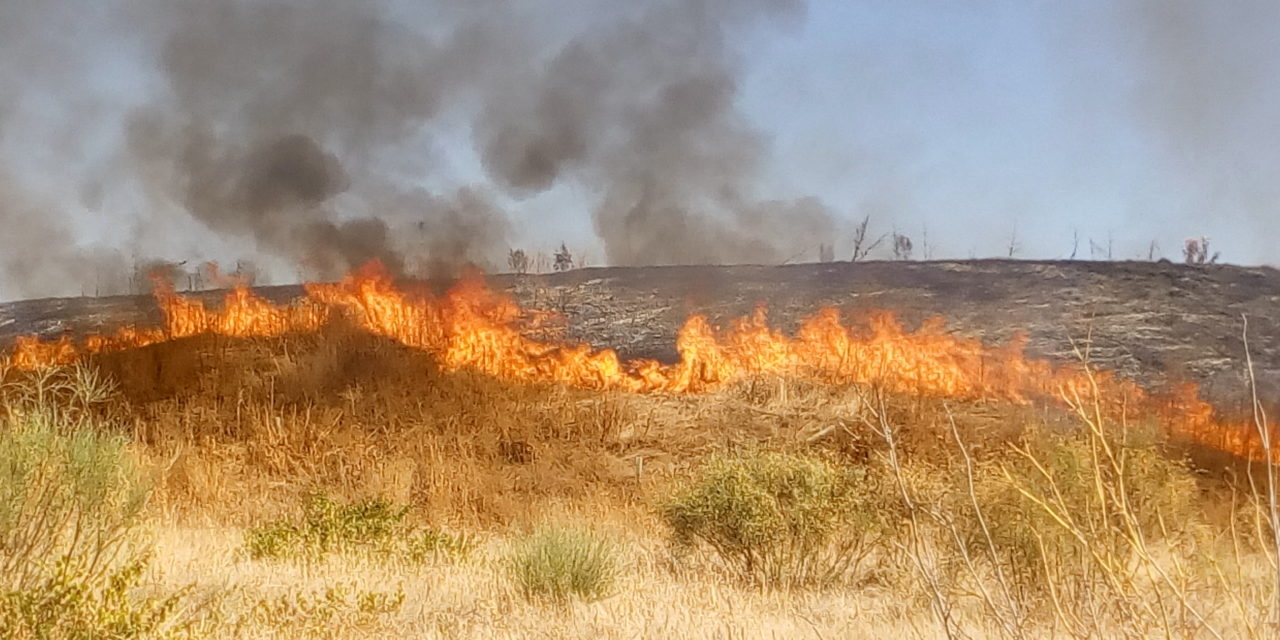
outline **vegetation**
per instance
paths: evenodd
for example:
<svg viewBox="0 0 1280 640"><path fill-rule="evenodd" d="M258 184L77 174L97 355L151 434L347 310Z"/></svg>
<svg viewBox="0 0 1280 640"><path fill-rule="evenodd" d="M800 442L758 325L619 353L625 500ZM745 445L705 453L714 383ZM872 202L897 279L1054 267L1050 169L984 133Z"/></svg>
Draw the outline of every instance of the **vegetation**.
<svg viewBox="0 0 1280 640"><path fill-rule="evenodd" d="M396 506L384 499L374 499L344 505L322 494L311 494L304 497L302 521L280 519L249 529L245 537L245 548L252 559L318 559L333 553L375 554L387 558L400 558L421 562L435 557L464 558L475 544L472 538L438 529L414 527L405 521L409 506Z"/></svg>
<svg viewBox="0 0 1280 640"><path fill-rule="evenodd" d="M846 577L865 558L884 525L883 500L878 500L876 483L863 468L842 467L821 458L775 453L756 453L750 455L712 458L695 477L661 506L661 514L680 546L699 542L707 544L742 577L770 586L825 584Z"/></svg>
<svg viewBox="0 0 1280 640"><path fill-rule="evenodd" d="M0 638L225 637L725 637L1272 638L1277 632L1274 520L1263 468L1235 477L1198 470L1143 421L1110 424L1089 400L1061 409L895 396L875 389L769 379L695 397L589 392L547 386L507 385L473 374L442 375L407 352L362 337L339 345L302 341L218 344L219 366L182 381L185 395L155 399L153 386L122 377L117 388L89 367L0 376ZM414 524L418 518L487 534L482 537ZM566 525L587 520L610 537ZM349 502L329 496L389 496Z"/></svg>
<svg viewBox="0 0 1280 640"><path fill-rule="evenodd" d="M524 596L533 599L547 599L561 604L577 597L589 601L607 596L613 587L618 569L615 548L601 537L581 529L544 526L516 542L507 559L509 575L517 588Z"/></svg>
<svg viewBox="0 0 1280 640"><path fill-rule="evenodd" d="M528 273L530 266L530 258L523 249L510 249L508 255L508 266L511 270L511 272L519 275L523 275Z"/></svg>
<svg viewBox="0 0 1280 640"><path fill-rule="evenodd" d="M1211 252L1209 240L1206 236L1198 238L1191 238L1186 240L1183 247L1184 261L1190 265L1196 265L1213 264L1217 262L1221 255L1217 252Z"/></svg>
<svg viewBox="0 0 1280 640"><path fill-rule="evenodd" d="M374 633L387 630L386 619L400 613L406 597L402 587L392 591L366 590L344 584L309 591L305 590L291 591L274 597L258 599L248 607L248 613L236 620L235 627L255 629L275 629L300 637L339 637L344 632Z"/></svg>
<svg viewBox="0 0 1280 640"><path fill-rule="evenodd" d="M128 442L95 420L88 409L105 394L101 381L82 368L58 372L45 372L29 386L3 389L7 412L0 420L0 638L125 638L152 637L180 631L173 619L184 592L138 597L133 592L140 587L149 552L141 534L142 517L150 487L128 450Z"/></svg>
<svg viewBox="0 0 1280 640"><path fill-rule="evenodd" d="M563 242L554 255L554 262L553 267L556 272L561 272L570 270L574 268L574 259L572 254Z"/></svg>

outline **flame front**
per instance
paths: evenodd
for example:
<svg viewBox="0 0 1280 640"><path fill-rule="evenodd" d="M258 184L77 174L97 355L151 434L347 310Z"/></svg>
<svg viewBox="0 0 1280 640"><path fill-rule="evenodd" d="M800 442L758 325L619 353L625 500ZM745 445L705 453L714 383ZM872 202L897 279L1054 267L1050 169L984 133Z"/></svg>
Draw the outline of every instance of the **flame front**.
<svg viewBox="0 0 1280 640"><path fill-rule="evenodd" d="M154 293L164 317L163 329L124 327L109 335L92 335L77 343L68 337L45 342L30 336L17 339L10 362L22 369L71 363L84 355L122 350L204 333L247 338L317 332L338 312L370 332L432 354L445 370L471 369L514 382L552 382L590 389L618 389L636 392L694 393L708 391L754 375L767 374L803 377L834 384L878 384L889 391L959 399L999 399L1023 404L1034 399L1093 401L1095 392L1112 417L1155 416L1174 435L1246 458L1261 458L1260 437L1252 422L1221 420L1192 383L1164 395L1151 394L1134 383L1102 371L1091 375L1077 367L1058 367L1024 356L1025 337L997 347L946 333L940 319L928 320L919 330L907 333L891 314L882 312L857 325L845 324L836 308L824 308L805 320L793 337L769 327L763 307L719 331L702 314L689 317L677 336L678 362L669 365L646 359L622 360L614 350L530 338L521 323L535 317L504 295L490 290L477 274L463 278L441 298L400 290L382 267L373 262L337 283L306 284L307 297L288 305L274 305L242 285L230 290L220 311L208 310L201 301L182 296L161 282Z"/></svg>

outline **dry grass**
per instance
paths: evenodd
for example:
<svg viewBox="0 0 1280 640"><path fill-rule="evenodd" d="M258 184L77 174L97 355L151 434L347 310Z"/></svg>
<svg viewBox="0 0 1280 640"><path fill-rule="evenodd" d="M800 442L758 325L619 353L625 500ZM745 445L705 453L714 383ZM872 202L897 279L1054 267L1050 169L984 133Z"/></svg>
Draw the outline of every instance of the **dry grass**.
<svg viewBox="0 0 1280 640"><path fill-rule="evenodd" d="M339 561L319 567L254 563L237 555L238 530L225 528L198 529L166 528L158 532L156 578L162 589L195 583L199 592L224 594L219 606L225 613L218 626L220 637L253 638L304 638L302 631L316 631L312 621L301 615L272 624L257 620L240 626L233 620L262 601L298 593L319 593L333 585L348 585L352 591L384 593L402 590L406 598L398 611L367 620L349 609L326 621L330 629L313 637L518 638L567 638L600 639L648 637L715 638L863 638L933 636L937 629L924 610L907 605L885 590L768 592L745 588L714 573L694 571L671 572L663 541L652 537L628 538L621 553L629 559L618 595L595 602L562 605L528 600L502 578L500 567L506 550L506 540L490 540L471 562L412 568Z"/></svg>
<svg viewBox="0 0 1280 640"><path fill-rule="evenodd" d="M211 637L637 638L1130 637L1273 637L1266 622L1275 576L1270 521L1259 491L1194 473L1158 443L1140 451L1080 403L1071 411L986 403L961 404L775 379L758 379L715 394L688 397L585 392L550 386L507 385L474 374L440 374L423 355L374 338L340 332L323 336L256 341L199 338L103 357L95 365L119 384L109 402L93 402L93 421L127 434L156 479L148 518L156 549L142 591L161 595L188 589L180 616ZM854 576L823 588L761 588L740 579L705 549L676 552L656 510L710 455L733 456L746 450L812 454L863 470L883 488L887 529ZM381 498L410 507L411 523L468 532L481 542L466 558L440 556L423 563L339 553L305 561L254 561L243 548L245 530L272 520L297 516L302 495L319 490L342 500ZM547 524L583 526L615 542L621 563L611 595L598 601L541 602L524 597L504 568L513 544L529 531ZM31 398L32 381L0 369L7 409L60 398Z"/></svg>

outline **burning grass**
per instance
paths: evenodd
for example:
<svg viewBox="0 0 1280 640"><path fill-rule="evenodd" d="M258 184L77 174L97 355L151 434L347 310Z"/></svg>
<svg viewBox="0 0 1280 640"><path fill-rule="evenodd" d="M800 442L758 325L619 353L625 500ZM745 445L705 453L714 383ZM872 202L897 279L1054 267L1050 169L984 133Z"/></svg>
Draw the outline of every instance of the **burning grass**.
<svg viewBox="0 0 1280 640"><path fill-rule="evenodd" d="M513 383L473 370L453 370L422 350L338 322L317 333L246 339L205 334L97 356L78 369L2 372L5 430L39 410L96 432L120 434L155 479L146 518L155 536L154 561L127 592L130 599L158 597L188 629L217 637L618 637L657 635L689 637L869 637L889 633L920 637L1272 637L1275 556L1266 501L1248 483L1266 476L1208 473L1191 465L1157 420L1114 421L1102 401L1032 404L990 399L960 400L873 386L758 373L701 394L590 390L555 382ZM608 589L559 589L549 603L511 576L511 554L525 531L584 530L612 542ZM426 563L364 552L365 546L409 549L419 532L466 532L468 553L439 553ZM706 540L749 541L780 570L757 575ZM257 532L300 552L256 559L244 549ZM332 498L297 517L298 504L319 491ZM545 584L574 585L561 561ZM729 486L741 500L724 502Z"/></svg>
<svg viewBox="0 0 1280 640"><path fill-rule="evenodd" d="M760 376L802 379L835 385L872 385L890 392L964 401L997 400L1021 404L1049 401L1064 405L1086 402L1099 406L1111 420L1124 422L1137 417L1154 420L1171 437L1245 458L1262 459L1263 440L1280 436L1274 424L1258 430L1251 420L1219 415L1192 383L1161 391L1148 390L1122 377L1026 358L1021 339L994 346L948 334L940 318L931 319L914 331L907 331L887 312L873 313L858 322L846 322L837 308L819 309L791 336L771 328L763 308L722 328L712 326L704 315L690 315L676 339L679 361L668 364L646 359L624 361L611 349L596 349L559 338L555 314L522 308L505 295L489 289L478 275L467 276L438 298L422 285L397 283L378 263L370 263L337 283L306 283L306 297L287 305L273 305L242 285L229 292L221 309L212 311L200 300L184 298L160 282L154 294L164 318L164 327L121 327L115 334L42 341L32 336L18 339L11 362L23 370L70 363L85 357L125 354L138 348L213 337L272 339L302 335L317 336L337 324L426 353L446 372L468 371L510 382L563 385L579 389L674 394L714 393ZM174 376L162 374L156 381L168 385ZM1088 362L1087 348L1081 348L1080 361Z"/></svg>

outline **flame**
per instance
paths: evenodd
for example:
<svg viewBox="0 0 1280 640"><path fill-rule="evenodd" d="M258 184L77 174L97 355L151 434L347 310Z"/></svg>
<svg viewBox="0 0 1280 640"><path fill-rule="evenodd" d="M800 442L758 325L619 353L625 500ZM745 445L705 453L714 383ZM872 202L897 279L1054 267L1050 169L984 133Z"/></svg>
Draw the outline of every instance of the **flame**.
<svg viewBox="0 0 1280 640"><path fill-rule="evenodd" d="M910 333L888 312L874 313L861 323L845 323L837 309L826 307L804 321L793 337L770 327L763 307L719 330L703 314L689 317L677 336L678 361L670 365L647 359L622 360L614 350L529 337L529 329L543 326L548 316L525 310L508 297L489 289L478 274L468 274L441 297L399 288L385 269L373 262L336 283L306 283L306 297L286 306L271 304L242 283L229 291L220 310L209 310L202 301L177 294L170 283L157 279L154 295L165 320L162 328L124 327L109 335L92 335L77 343L68 336L46 341L30 336L17 338L9 362L21 369L72 363L85 355L117 351L200 334L252 338L316 332L339 312L369 332L432 354L445 370L470 369L511 381L560 383L586 389L619 389L634 392L699 393L759 374L805 377L833 384L877 384L890 391L958 399L998 399L1018 403L1047 399L1091 405L1095 397L1110 417L1156 416L1173 436L1253 459L1261 458L1260 435L1252 422L1220 419L1193 383L1180 386L1167 394L1152 394L1133 382L1106 372L1091 372L1072 366L1057 367L1025 356L1025 335L997 347L947 333L941 319L928 320ZM1273 424L1266 427L1273 438L1280 436Z"/></svg>

